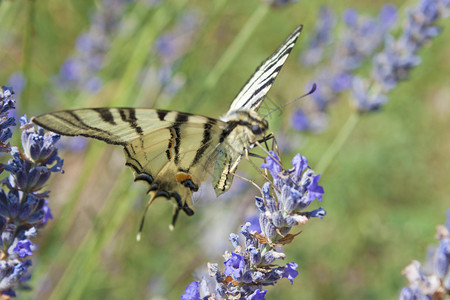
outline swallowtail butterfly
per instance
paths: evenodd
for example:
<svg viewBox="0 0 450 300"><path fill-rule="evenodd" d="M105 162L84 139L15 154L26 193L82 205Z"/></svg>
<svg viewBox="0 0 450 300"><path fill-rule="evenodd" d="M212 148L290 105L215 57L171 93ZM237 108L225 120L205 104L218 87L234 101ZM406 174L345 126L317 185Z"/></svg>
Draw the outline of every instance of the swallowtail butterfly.
<svg viewBox="0 0 450 300"><path fill-rule="evenodd" d="M148 184L150 198L147 209L154 200L161 197L174 200L174 212L172 224L176 221L179 211L183 210L189 216L194 214L191 198L193 193L199 189L199 185L212 173L213 185L217 195L228 191L239 163L248 150L254 146L257 141L263 139L268 128L268 122L256 113L291 51L302 29L301 25L292 32L281 46L266 60L256 70L231 104L230 109L219 119L175 111L139 108L92 108L58 111L37 116L31 120L44 128L62 135L75 136L83 136L100 140L110 144L123 146L126 158L126 165L132 169L136 181L142 181Z"/></svg>

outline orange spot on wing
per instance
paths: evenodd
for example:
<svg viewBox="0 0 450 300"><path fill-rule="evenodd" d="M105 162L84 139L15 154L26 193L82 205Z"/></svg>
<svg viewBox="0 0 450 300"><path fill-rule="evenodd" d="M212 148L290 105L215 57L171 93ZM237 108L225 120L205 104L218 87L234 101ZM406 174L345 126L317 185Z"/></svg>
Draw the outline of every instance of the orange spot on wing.
<svg viewBox="0 0 450 300"><path fill-rule="evenodd" d="M187 173L181 172L175 175L177 183L178 182L183 183L187 180L190 180L194 186L198 188L198 187L197 183L196 185L191 175Z"/></svg>

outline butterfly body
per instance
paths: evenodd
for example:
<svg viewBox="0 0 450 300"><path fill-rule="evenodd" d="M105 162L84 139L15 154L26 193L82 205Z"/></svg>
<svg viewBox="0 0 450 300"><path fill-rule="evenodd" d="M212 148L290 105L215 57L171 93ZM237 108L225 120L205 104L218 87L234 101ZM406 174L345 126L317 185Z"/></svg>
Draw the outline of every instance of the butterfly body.
<svg viewBox="0 0 450 300"><path fill-rule="evenodd" d="M146 182L150 199L149 204L161 197L174 200L174 214L172 223L175 223L179 211L183 210L188 216L194 213L191 200L192 194L198 190L201 183L212 173L213 185L218 196L229 189L239 163L250 148L263 138L268 128L268 122L256 113L284 63L301 31L301 25L293 32L274 54L261 64L232 103L229 111L219 119L198 115L173 111L139 108L90 108L55 112L41 115L31 119L37 124L49 130L63 135L74 136L79 135L104 141L108 143L123 146L126 159L126 165L132 169L136 181Z"/></svg>

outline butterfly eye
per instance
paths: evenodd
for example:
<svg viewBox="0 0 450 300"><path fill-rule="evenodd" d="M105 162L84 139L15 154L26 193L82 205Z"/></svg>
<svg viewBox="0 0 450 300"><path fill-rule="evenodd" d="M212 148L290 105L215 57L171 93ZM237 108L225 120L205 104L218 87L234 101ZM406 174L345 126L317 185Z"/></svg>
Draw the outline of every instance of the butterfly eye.
<svg viewBox="0 0 450 300"><path fill-rule="evenodd" d="M252 128L251 129L253 133L254 134L258 135L262 133L262 130L260 126L258 125L252 125Z"/></svg>

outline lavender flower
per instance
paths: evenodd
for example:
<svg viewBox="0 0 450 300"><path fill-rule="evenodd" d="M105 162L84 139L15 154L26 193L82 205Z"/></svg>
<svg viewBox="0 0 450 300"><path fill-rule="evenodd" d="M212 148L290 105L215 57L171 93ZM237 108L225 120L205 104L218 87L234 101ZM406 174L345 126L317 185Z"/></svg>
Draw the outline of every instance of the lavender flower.
<svg viewBox="0 0 450 300"><path fill-rule="evenodd" d="M105 58L111 47L114 38L121 29L121 20L126 12L128 0L102 0L96 13L91 17L91 27L77 38L75 51L62 65L56 79L57 85L61 86L66 92L95 94L103 88L104 82L100 75L105 66ZM179 64L179 59L189 50L189 46L195 41L194 37L200 22L199 14L188 12L182 16L173 29L166 31L156 40L153 48L148 50L153 52L151 57L156 56L158 60L152 59L147 62L152 66L143 66L137 75L140 81L144 83L138 99L164 97L164 99L171 99L185 83L186 79L183 75L176 73ZM151 9L159 4L160 0L147 0L143 2ZM144 93L154 93L158 94L151 97L145 97Z"/></svg>
<svg viewBox="0 0 450 300"><path fill-rule="evenodd" d="M313 66L317 64L322 61L325 51L325 47L331 43L332 39L331 35L331 31L336 22L335 17L332 11L323 5L320 9L318 16L318 20L315 26L314 32L308 43L308 48L301 54L300 59L302 65L309 66Z"/></svg>
<svg viewBox="0 0 450 300"><path fill-rule="evenodd" d="M16 95L21 93L24 88L26 84L26 79L22 72L14 72L9 78L8 82L8 86L14 86L14 91Z"/></svg>
<svg viewBox="0 0 450 300"><path fill-rule="evenodd" d="M402 289L399 296L399 300L430 299L437 299L435 300L445 299L445 295L450 294L450 210L447 211L447 222L445 226L438 226L436 237L440 242L439 247L429 247L428 256L423 267L420 262L415 260L403 270L402 274L405 275L409 283L409 286Z"/></svg>
<svg viewBox="0 0 450 300"><path fill-rule="evenodd" d="M12 157L7 164L1 164L1 170L9 171L9 176L2 181L3 187L0 191L0 246L2 255L0 261L0 294L12 297L16 296L15 289L26 287L26 283L31 277L29 270L31 263L30 257L38 247L31 241L37 234L39 229L52 217L46 198L49 192L41 190L53 172L62 172L63 161L58 157L55 145L60 136L52 133L45 134L42 128L35 129L25 116L20 119L22 134L22 141L23 151L9 145L6 141L12 135L8 127L14 125L15 121L13 117L7 117L8 111L14 108L15 102L12 98L13 93L10 88L2 87L0 101L1 113L0 126L2 133L2 152L9 152Z"/></svg>
<svg viewBox="0 0 450 300"><path fill-rule="evenodd" d="M233 233L229 237L235 251L224 253L224 272L220 271L217 264L208 264L209 274L214 280L207 281L204 277L200 282L193 282L187 288L181 299L264 299L267 291L262 289L266 286L276 284L281 278L287 278L292 284L298 273L298 265L292 262L282 266L276 264L277 260L285 258L285 254L281 251L281 247L292 242L297 235L290 232L293 227L307 223L312 216L321 218L327 213L321 208L310 211L304 211L315 199L322 200L323 188L317 184L321 176L316 174L309 168L307 159L299 154L292 160L293 168L288 170L284 169L276 153L271 151L262 167L268 170L272 178L272 182L266 182L261 189L261 197L255 197L255 202L259 212L259 224L260 232L252 230L253 226L248 222L242 226L241 237Z"/></svg>
<svg viewBox="0 0 450 300"><path fill-rule="evenodd" d="M366 91L367 97L362 96L358 90L359 83L354 84L353 92L357 107L360 112L365 112L378 109L379 104L372 104L380 101L379 99L387 98L386 93L396 87L400 81L407 79L411 69L421 63L420 57L416 54L423 46L440 33L440 28L435 25L436 21L442 17L448 17L448 13L450 6L450 2L443 0L420 0L417 6L409 10L407 19L403 27L403 31L400 37L396 39L387 35L384 50L376 55L373 60L373 65L370 83L365 84L371 88ZM356 81L361 81L361 78L355 78Z"/></svg>
<svg viewBox="0 0 450 300"><path fill-rule="evenodd" d="M271 6L272 7L280 7L292 2L298 2L298 0L263 0L263 2Z"/></svg>
<svg viewBox="0 0 450 300"><path fill-rule="evenodd" d="M328 51L332 54L319 70L313 82L317 83L318 89L312 96L315 105L305 105L292 115L292 124L294 128L301 130L308 130L318 132L322 131L327 124L324 120L324 112L329 104L337 100L340 94L352 88L353 74L382 44L387 33L395 24L397 17L397 11L395 7L389 4L382 8L377 18L360 15L355 9L347 9L341 18L346 27L337 38L335 43L331 43L332 39L330 31L335 22L332 12L324 7L319 14L315 37L306 52L301 56L301 60L304 65L313 66L325 58L324 54ZM320 122L313 120L319 117Z"/></svg>
<svg viewBox="0 0 450 300"><path fill-rule="evenodd" d="M406 18L401 35L397 38L391 35L390 32L397 22L397 9L390 4L383 6L377 18L372 18L361 15L354 9L349 9L345 11L342 17L346 27L333 47L332 51L333 55L325 67L319 70L314 81L318 85L318 89L312 96L315 101L315 105L304 106L292 115L292 123L294 128L301 130L321 131L321 127L316 124L323 126L324 122L317 123L313 121L313 116L320 116L323 120L323 113L330 103L336 100L342 92L350 90L355 107L361 113L374 111L378 110L387 103L388 99L387 93L408 77L411 69L420 64L421 60L417 53L420 49L440 33L441 29L435 25L438 20L450 16L450 3L446 0L419 0L416 7L408 9ZM371 77L367 79L353 75L358 68L372 56L372 68ZM302 58L303 63L307 65L305 58L310 50L322 59L325 51L326 42L313 42ZM317 29L325 28L322 18L319 18ZM309 58L313 66L316 58ZM381 51L376 53L381 47L385 48Z"/></svg>
<svg viewBox="0 0 450 300"><path fill-rule="evenodd" d="M12 132L10 128L11 127L16 125L14 117L9 116L8 114L11 110L15 108L15 102L13 98L14 93L11 88L4 86L0 90L0 152L7 152L10 150L9 143L7 143L7 140L12 137ZM0 168L0 174L3 170L3 168Z"/></svg>
<svg viewBox="0 0 450 300"><path fill-rule="evenodd" d="M353 9L347 9L343 15L343 19L347 27L343 34L343 43L337 50L334 62L340 64L342 70L351 70L359 67L364 60L366 58L373 54L376 49L381 45L386 34L395 23L397 16L397 9L392 5L388 4L383 6L377 18L371 18L367 16L360 15Z"/></svg>
<svg viewBox="0 0 450 300"><path fill-rule="evenodd" d="M161 64L157 73L157 78L163 88L163 92L172 97L174 96L185 83L186 79L182 74L175 74L178 62L187 52L195 39L195 35L200 24L200 18L199 14L193 11L191 11L181 16L173 28L165 32L159 36L155 43L155 50Z"/></svg>
<svg viewBox="0 0 450 300"><path fill-rule="evenodd" d="M263 300L265 299L265 295L267 292L267 290L263 291L260 291L258 288L255 292L248 297L249 300Z"/></svg>
<svg viewBox="0 0 450 300"><path fill-rule="evenodd" d="M103 87L103 80L98 76L98 72L103 66L104 60L111 43L111 39L118 30L119 21L128 0L103 0L97 12L93 15L91 27L84 33L79 36L76 42L76 51L64 63L61 67L57 80L58 84L67 90L72 91L84 91L90 93L96 93Z"/></svg>
<svg viewBox="0 0 450 300"><path fill-rule="evenodd" d="M235 253L230 253L232 254L230 258L224 262L224 263L226 267L224 273L224 274L228 276L230 275L234 278L238 280L240 280L242 276L242 272L244 268L245 264L244 258L242 255Z"/></svg>
<svg viewBox="0 0 450 300"><path fill-rule="evenodd" d="M292 262L287 264L282 276L284 278L288 278L290 281L292 286L293 282L293 279L297 277L298 275L298 271L295 270L298 268L298 264Z"/></svg>
<svg viewBox="0 0 450 300"><path fill-rule="evenodd" d="M200 286L199 282L194 281L185 288L185 295L184 293L181 297L181 299L188 300L197 300L201 299L199 290Z"/></svg>
<svg viewBox="0 0 450 300"><path fill-rule="evenodd" d="M293 112L293 113L291 117L291 127L297 130L303 131L306 130L310 129L310 120L308 116L303 110L303 109L300 108Z"/></svg>

